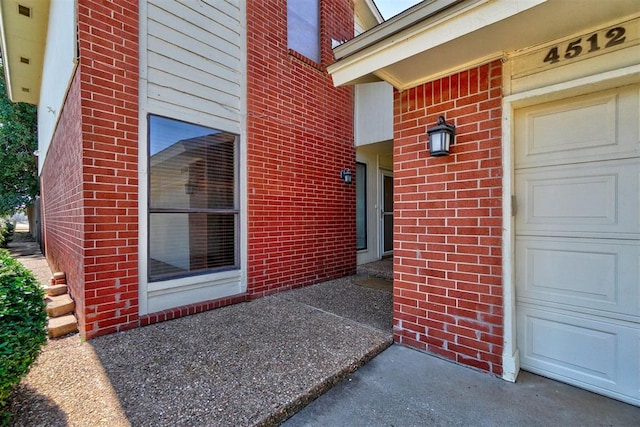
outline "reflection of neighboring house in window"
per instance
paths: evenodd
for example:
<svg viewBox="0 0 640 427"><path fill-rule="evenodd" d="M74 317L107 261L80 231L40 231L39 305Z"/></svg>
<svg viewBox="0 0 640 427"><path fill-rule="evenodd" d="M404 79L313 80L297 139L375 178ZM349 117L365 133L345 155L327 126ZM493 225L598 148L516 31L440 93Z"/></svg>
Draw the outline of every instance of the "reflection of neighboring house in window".
<svg viewBox="0 0 640 427"><path fill-rule="evenodd" d="M217 132L206 135L178 141L150 156L149 192L150 208L149 257L149 279L153 281L191 273L201 273L222 268L239 268L237 251L238 225L236 155L236 137L226 132Z"/></svg>

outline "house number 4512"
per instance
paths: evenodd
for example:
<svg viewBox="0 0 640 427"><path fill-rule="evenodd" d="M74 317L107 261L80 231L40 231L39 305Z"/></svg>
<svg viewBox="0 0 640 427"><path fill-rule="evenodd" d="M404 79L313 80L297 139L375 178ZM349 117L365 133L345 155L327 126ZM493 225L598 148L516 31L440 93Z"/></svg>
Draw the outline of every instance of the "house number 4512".
<svg viewBox="0 0 640 427"><path fill-rule="evenodd" d="M624 43L626 39L626 30L622 25L608 29L607 31L595 33L586 38L582 38L569 42L563 52L561 49L564 46L552 46L544 58L543 62L551 64L557 63L563 59L570 59L575 58L583 54L593 53L603 48L610 48ZM604 40L600 40L601 36Z"/></svg>

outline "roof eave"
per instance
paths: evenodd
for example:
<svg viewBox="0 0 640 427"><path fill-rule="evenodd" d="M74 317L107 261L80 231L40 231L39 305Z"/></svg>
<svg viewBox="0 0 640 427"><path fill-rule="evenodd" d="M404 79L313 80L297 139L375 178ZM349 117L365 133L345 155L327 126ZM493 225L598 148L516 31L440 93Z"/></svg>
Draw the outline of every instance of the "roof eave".
<svg viewBox="0 0 640 427"><path fill-rule="evenodd" d="M431 0L429 1L424 1L382 23L353 39L334 48L334 55L337 60L343 59L380 42L426 19L435 15L456 4L467 2L470 0ZM471 0L474 3L480 1L484 2L488 0Z"/></svg>
<svg viewBox="0 0 640 427"><path fill-rule="evenodd" d="M509 0L432 0L421 3L373 29L338 47L334 51L338 60L327 68L337 86L352 85L362 81L376 79L385 80L401 91L415 84L416 80L407 81L397 79L385 72L385 68L400 63L409 58L447 44L452 40L460 39L486 27L544 3L549 0L524 0L517 2ZM484 58L497 56L501 52L491 52L491 55L483 54Z"/></svg>
<svg viewBox="0 0 640 427"><path fill-rule="evenodd" d="M39 99L47 31L50 0L31 0L27 2L15 0L3 0L0 4L0 30L2 57L8 98L15 102L24 102L37 105Z"/></svg>

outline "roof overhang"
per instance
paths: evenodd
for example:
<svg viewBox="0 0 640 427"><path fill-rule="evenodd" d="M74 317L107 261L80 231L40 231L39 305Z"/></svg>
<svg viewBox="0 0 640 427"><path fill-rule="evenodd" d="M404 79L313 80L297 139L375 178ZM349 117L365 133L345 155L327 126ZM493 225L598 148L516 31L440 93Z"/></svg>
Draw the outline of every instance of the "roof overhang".
<svg viewBox="0 0 640 427"><path fill-rule="evenodd" d="M37 105L39 99L47 31L50 0L1 0L0 5L0 32L3 64L8 97L15 102L25 102Z"/></svg>
<svg viewBox="0 0 640 427"><path fill-rule="evenodd" d="M367 28L371 28L383 22L384 20L377 7L373 0L356 0L354 3L354 13L360 17Z"/></svg>
<svg viewBox="0 0 640 427"><path fill-rule="evenodd" d="M502 57L505 53L541 44L582 31L586 28L614 21L620 18L638 13L638 0L622 0L610 1L588 0L578 2L563 0L426 0L412 8L334 49L337 62L328 67L336 86L384 80L400 90L406 89L479 63Z"/></svg>

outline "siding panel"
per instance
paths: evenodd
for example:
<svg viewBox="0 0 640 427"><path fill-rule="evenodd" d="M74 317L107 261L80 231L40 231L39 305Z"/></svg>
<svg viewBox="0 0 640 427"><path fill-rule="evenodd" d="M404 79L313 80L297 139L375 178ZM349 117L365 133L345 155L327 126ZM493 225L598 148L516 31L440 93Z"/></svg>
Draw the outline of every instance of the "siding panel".
<svg viewBox="0 0 640 427"><path fill-rule="evenodd" d="M207 73L208 77L212 74L216 75L221 82L227 81L239 85L239 74L236 69L231 68L221 63L212 62L209 58L198 55L184 49L176 49L176 46L156 37L150 36L148 40L149 52L149 60L157 67L164 69L161 64L157 64L156 61L160 61L168 59L176 63L185 64L193 69ZM152 54L156 57L151 58Z"/></svg>
<svg viewBox="0 0 640 427"><path fill-rule="evenodd" d="M393 87L389 84L385 82L377 82L356 85L355 92L356 99L355 106L355 146L361 146L393 139Z"/></svg>
<svg viewBox="0 0 640 427"><path fill-rule="evenodd" d="M213 99L217 101L239 109L239 101L236 94L240 84L221 79L217 79L208 83L204 86L201 81L205 81L209 73L193 68L186 64L179 63L160 57L155 57L155 54L149 54L157 64L167 66L164 68L151 68L149 71L149 79L153 81L153 84L162 85L184 92L208 99Z"/></svg>
<svg viewBox="0 0 640 427"><path fill-rule="evenodd" d="M149 111L162 113L169 110L175 112L174 117L219 127L236 133L240 130L241 62L241 33L239 1L168 2L160 0L150 0L148 4L147 27L147 94Z"/></svg>
<svg viewBox="0 0 640 427"><path fill-rule="evenodd" d="M212 88L204 86L201 87L197 84L181 78L164 73L158 70L150 70L149 76L157 82L153 85L149 85L148 90L149 97L163 103L169 103L178 106L187 108L194 111L211 112L215 111L215 116L219 118L234 121L238 118L237 112L239 108L237 100L232 97ZM233 100L233 105L226 103L229 99Z"/></svg>

